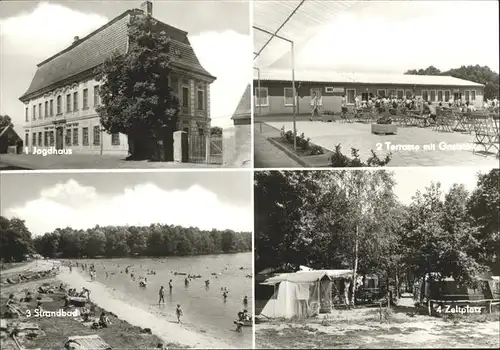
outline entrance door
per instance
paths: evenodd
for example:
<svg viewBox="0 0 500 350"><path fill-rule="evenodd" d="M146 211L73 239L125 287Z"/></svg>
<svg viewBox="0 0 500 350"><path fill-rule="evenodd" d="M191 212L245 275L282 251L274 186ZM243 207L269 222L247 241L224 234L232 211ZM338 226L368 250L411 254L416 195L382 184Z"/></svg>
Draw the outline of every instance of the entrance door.
<svg viewBox="0 0 500 350"><path fill-rule="evenodd" d="M60 127L56 129L56 149L58 150L63 149L63 128Z"/></svg>
<svg viewBox="0 0 500 350"><path fill-rule="evenodd" d="M462 97L462 94L460 93L454 93L454 101L460 101Z"/></svg>

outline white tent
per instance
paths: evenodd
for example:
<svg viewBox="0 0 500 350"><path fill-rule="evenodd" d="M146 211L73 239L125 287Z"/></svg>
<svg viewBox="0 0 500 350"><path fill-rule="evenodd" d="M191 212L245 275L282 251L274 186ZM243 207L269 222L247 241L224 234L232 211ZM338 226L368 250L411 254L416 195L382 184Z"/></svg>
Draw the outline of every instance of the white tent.
<svg viewBox="0 0 500 350"><path fill-rule="evenodd" d="M260 314L269 318L291 318L295 316L306 317L310 317L319 313L321 308L327 307L330 308L331 300L331 279L345 277L352 275L352 270L315 270L311 271L300 271L293 273L288 273L277 275L266 280L262 285L271 285L275 287L275 292Z"/></svg>

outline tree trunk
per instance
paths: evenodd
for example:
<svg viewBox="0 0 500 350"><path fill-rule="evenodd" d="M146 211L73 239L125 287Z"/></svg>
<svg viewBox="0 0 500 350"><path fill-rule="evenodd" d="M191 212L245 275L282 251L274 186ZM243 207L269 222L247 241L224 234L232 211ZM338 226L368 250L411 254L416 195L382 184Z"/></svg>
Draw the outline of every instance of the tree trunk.
<svg viewBox="0 0 500 350"><path fill-rule="evenodd" d="M358 259L359 239L359 231L358 233L359 227L356 223L355 236L354 259L353 276L352 286L351 305L354 306L355 304L355 299L357 283L356 284L357 278L357 273Z"/></svg>
<svg viewBox="0 0 500 350"><path fill-rule="evenodd" d="M400 287L399 282L400 284L399 279L399 273L397 265L396 266L396 273L395 277L396 287L396 299L399 299L400 295L399 297L399 291Z"/></svg>

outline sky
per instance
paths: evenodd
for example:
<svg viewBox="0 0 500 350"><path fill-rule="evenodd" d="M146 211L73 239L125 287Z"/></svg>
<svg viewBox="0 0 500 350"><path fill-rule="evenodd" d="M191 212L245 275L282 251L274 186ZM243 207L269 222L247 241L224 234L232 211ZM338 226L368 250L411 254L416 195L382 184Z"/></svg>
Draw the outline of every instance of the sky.
<svg viewBox="0 0 500 350"><path fill-rule="evenodd" d="M310 26L301 19L301 15L292 18L289 23L294 29L286 31L289 38L295 41L295 63L297 69L328 69L343 72L386 73L401 74L410 69L426 68L431 65L443 71L465 65L487 65L494 71L499 72L499 38L498 1L413 1L362 1L347 8L343 11L318 24L314 33L311 37L305 39L304 34ZM263 56L256 61L260 67L291 68L289 45L277 41L264 50ZM271 25L271 20L264 15L258 16L262 12L254 13L254 22ZM319 0L320 6L326 6L327 2Z"/></svg>
<svg viewBox="0 0 500 350"><path fill-rule="evenodd" d="M7 114L13 119L16 131L21 134L24 121L24 106L18 99L28 88L36 70L36 65L70 45L74 36L82 37L97 29L128 9L141 7L142 0L117 1L14 1L6 0L0 2L0 114ZM251 47L249 13L249 3L245 0L221 1L191 0L187 1L155 0L153 4L153 16L159 20L188 32L188 37L202 65L217 79L211 86L211 115L213 125L225 127L230 126L231 122L230 118L252 76L251 59Z"/></svg>
<svg viewBox="0 0 500 350"><path fill-rule="evenodd" d="M477 185L477 172L485 174L492 170L491 168L479 167L412 167L408 168L402 168L390 169L394 174L394 178L396 181L394 192L400 201L404 204L410 204L417 191L425 192L425 188L430 186L432 182L440 182L444 200L444 196L454 184L463 184L469 192L475 189Z"/></svg>
<svg viewBox="0 0 500 350"><path fill-rule="evenodd" d="M171 172L68 173L0 173L1 215L8 218L17 217L25 221L28 228L35 236L68 226L77 229L84 229L100 225L148 225L156 223L198 227L202 229L229 229L249 232L253 231L252 183L252 173L245 171L203 171L189 172L169 171Z"/></svg>

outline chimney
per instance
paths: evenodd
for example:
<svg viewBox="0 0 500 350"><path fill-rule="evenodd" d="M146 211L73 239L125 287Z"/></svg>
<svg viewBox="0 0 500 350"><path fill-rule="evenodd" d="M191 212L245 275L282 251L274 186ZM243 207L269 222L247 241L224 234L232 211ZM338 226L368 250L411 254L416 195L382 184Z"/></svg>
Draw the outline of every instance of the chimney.
<svg viewBox="0 0 500 350"><path fill-rule="evenodd" d="M79 37L80 36L74 36L74 39L73 44L75 44L80 40Z"/></svg>
<svg viewBox="0 0 500 350"><path fill-rule="evenodd" d="M153 5L151 1L146 1L141 4L141 9L144 13L144 14L148 16L152 16L153 14Z"/></svg>

